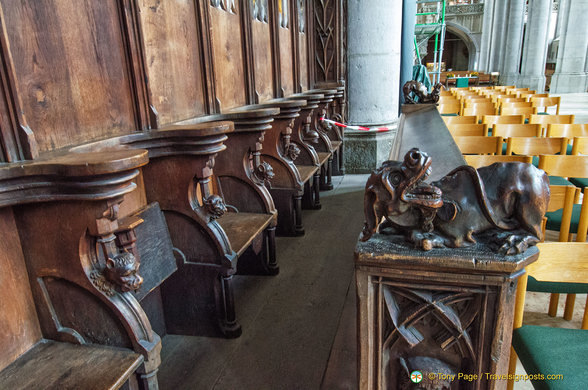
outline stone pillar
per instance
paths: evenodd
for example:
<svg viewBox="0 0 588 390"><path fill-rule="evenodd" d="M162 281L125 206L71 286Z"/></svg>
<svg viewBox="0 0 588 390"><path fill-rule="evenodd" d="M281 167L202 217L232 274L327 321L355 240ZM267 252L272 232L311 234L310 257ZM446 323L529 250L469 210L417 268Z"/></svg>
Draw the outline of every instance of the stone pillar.
<svg viewBox="0 0 588 390"><path fill-rule="evenodd" d="M521 70L521 75L516 87L526 87L539 92L543 92L545 88L545 67L548 44L549 27L552 5L552 0L533 0L529 2L526 31L523 49L523 54Z"/></svg>
<svg viewBox="0 0 588 390"><path fill-rule="evenodd" d="M507 28L503 48L503 58L500 79L500 84L505 85L516 85L519 77L519 63L522 44L522 37L525 7L525 0L511 0L508 4L508 13ZM500 42L492 42L496 45L500 45Z"/></svg>
<svg viewBox="0 0 588 390"><path fill-rule="evenodd" d="M394 126L398 119L402 20L402 1L360 0L347 0L348 64L348 119L350 124L366 126ZM376 133L345 131L346 159L345 165L350 173L369 172L382 162L389 151L392 133L388 132Z"/></svg>
<svg viewBox="0 0 588 390"><path fill-rule="evenodd" d="M478 68L480 71L487 72L495 71L498 69L493 69L491 65L492 37L495 26L494 16L495 12L495 0L486 0L484 4L484 11L480 50L480 55L478 64Z"/></svg>
<svg viewBox="0 0 588 390"><path fill-rule="evenodd" d="M586 92L586 87L588 83L588 75L586 69L586 60L588 49L588 25L585 19L585 12L588 8L588 0L566 0L564 6L560 5L560 11L559 23L560 39L555 72L551 80L550 93L563 93Z"/></svg>
<svg viewBox="0 0 588 390"><path fill-rule="evenodd" d="M490 46L489 65L492 71L501 71L504 54L504 49L502 44L505 40L508 24L508 5L507 0L494 0L494 13L492 23L493 25Z"/></svg>

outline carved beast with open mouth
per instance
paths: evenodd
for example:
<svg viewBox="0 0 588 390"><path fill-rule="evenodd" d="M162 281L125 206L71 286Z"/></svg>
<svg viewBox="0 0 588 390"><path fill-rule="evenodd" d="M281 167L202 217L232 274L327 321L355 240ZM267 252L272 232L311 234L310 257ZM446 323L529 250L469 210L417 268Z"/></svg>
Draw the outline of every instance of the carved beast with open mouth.
<svg viewBox="0 0 588 390"><path fill-rule="evenodd" d="M406 154L403 162L387 161L371 175L366 184L364 203L365 223L360 239L366 242L379 228L390 227L397 232L404 233L408 240L420 248L427 250L437 247L460 247L476 243L475 235L486 240L492 249L503 254L514 254L522 252L539 241L542 235L541 224L549 199L549 183L546 173L529 164L517 163L498 163L478 170L468 166L458 167L440 180L429 184L423 183L431 171L431 158L425 153L413 148Z"/></svg>

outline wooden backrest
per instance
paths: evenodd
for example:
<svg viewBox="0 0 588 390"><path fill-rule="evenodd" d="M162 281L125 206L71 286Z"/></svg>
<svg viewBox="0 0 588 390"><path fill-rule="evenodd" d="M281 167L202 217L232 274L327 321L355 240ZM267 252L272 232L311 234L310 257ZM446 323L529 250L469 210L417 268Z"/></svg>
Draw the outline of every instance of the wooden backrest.
<svg viewBox="0 0 588 390"><path fill-rule="evenodd" d="M502 152L502 144L503 142L502 137L476 136L453 136L454 140L462 154L493 154L500 155Z"/></svg>
<svg viewBox="0 0 588 390"><path fill-rule="evenodd" d="M509 137L507 140L507 147L506 154L509 155L513 154L522 155L530 155L537 156L543 154L558 154L565 155L566 153L568 143L568 139L564 137L553 137L549 138L533 137Z"/></svg>
<svg viewBox="0 0 588 390"><path fill-rule="evenodd" d="M504 103L526 102L528 101L524 98L513 97L512 95L503 95L497 98L499 103L503 104Z"/></svg>
<svg viewBox="0 0 588 390"><path fill-rule="evenodd" d="M538 96L537 94L530 96L530 100L534 107L544 108L543 112L547 112L547 108L551 106L556 106L556 115L559 115L561 99L561 97L549 97L548 95L542 96Z"/></svg>
<svg viewBox="0 0 588 390"><path fill-rule="evenodd" d="M519 97L524 97L535 94L537 92L534 90L529 90L525 91L517 91L516 96Z"/></svg>
<svg viewBox="0 0 588 390"><path fill-rule="evenodd" d="M447 124L447 128L453 137L460 136L487 136L487 126L483 124Z"/></svg>
<svg viewBox="0 0 588 390"><path fill-rule="evenodd" d="M516 95L519 92L523 91L527 91L530 89L528 88L519 88L513 87L511 88L506 88L505 91L508 94Z"/></svg>
<svg viewBox="0 0 588 390"><path fill-rule="evenodd" d="M482 123L488 124L490 128L495 124L524 124L525 118L523 115L486 115L482 117Z"/></svg>
<svg viewBox="0 0 588 390"><path fill-rule="evenodd" d="M456 98L453 96L441 96L438 103L441 105L450 104L461 104L460 100Z"/></svg>
<svg viewBox="0 0 588 390"><path fill-rule="evenodd" d="M548 124L574 124L575 115L571 114L569 115L531 115L529 119L529 123L536 123L541 124L543 128L546 128Z"/></svg>
<svg viewBox="0 0 588 390"><path fill-rule="evenodd" d="M437 108L440 114L459 114L461 110L461 104L459 103L451 103L447 104L438 104Z"/></svg>
<svg viewBox="0 0 588 390"><path fill-rule="evenodd" d="M501 111L501 115L523 115L527 118L532 115L537 113L537 108L535 107L504 107Z"/></svg>
<svg viewBox="0 0 588 390"><path fill-rule="evenodd" d="M461 115L468 116L474 115L478 116L489 115L496 115L497 111L496 107L489 105L475 105L471 107L467 107L463 109Z"/></svg>
<svg viewBox="0 0 588 390"><path fill-rule="evenodd" d="M479 98L475 99L464 99L463 102L464 107L466 107L481 106L494 108L495 106L491 99L485 98Z"/></svg>
<svg viewBox="0 0 588 390"><path fill-rule="evenodd" d="M572 155L588 155L588 136L584 137L574 137L573 140Z"/></svg>
<svg viewBox="0 0 588 390"><path fill-rule="evenodd" d="M539 157L539 169L543 169L548 175L555 176L583 178L588 178L588 156L576 155L543 155Z"/></svg>
<svg viewBox="0 0 588 390"><path fill-rule="evenodd" d="M532 163L532 156L512 155L463 155L464 158L467 164L476 168L479 168L490 165L497 162L515 162Z"/></svg>
<svg viewBox="0 0 588 390"><path fill-rule="evenodd" d="M504 138L515 137L539 137L541 134L541 129L540 125L536 124L495 124L493 127L492 134L496 136L500 136Z"/></svg>
<svg viewBox="0 0 588 390"><path fill-rule="evenodd" d="M0 371L7 366L41 339L41 333L22 251L21 244L12 210L10 207L2 207L0 211L0 231L2 231L2 238L0 242L0 280L0 320Z"/></svg>
<svg viewBox="0 0 588 390"><path fill-rule="evenodd" d="M476 124L477 122L477 117L475 116L443 116L442 118L446 124Z"/></svg>
<svg viewBox="0 0 588 390"><path fill-rule="evenodd" d="M588 124L560 124L549 123L547 126L546 137L565 137L569 138L580 137L588 136Z"/></svg>
<svg viewBox="0 0 588 390"><path fill-rule="evenodd" d="M562 219L561 221L558 240L562 242L568 241L569 234L574 202L579 195L580 189L572 185L565 186L561 185L552 185L550 188L550 199L546 212L553 212L562 209ZM545 226L542 226L543 233L545 233ZM546 222L546 218L543 220Z"/></svg>
<svg viewBox="0 0 588 390"><path fill-rule="evenodd" d="M522 101L501 101L500 103L502 108L511 107L533 107L531 102L528 102L524 100Z"/></svg>

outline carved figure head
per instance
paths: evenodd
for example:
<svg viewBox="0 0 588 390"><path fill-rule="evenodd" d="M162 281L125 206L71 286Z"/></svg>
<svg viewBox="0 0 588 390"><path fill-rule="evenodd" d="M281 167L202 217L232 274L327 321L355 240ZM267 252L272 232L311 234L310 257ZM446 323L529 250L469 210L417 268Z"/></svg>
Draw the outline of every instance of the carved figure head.
<svg viewBox="0 0 588 390"><path fill-rule="evenodd" d="M132 253L125 251L107 259L106 266L104 273L107 280L120 288L122 292L133 291L138 289L143 282L143 278L138 273L140 263Z"/></svg>
<svg viewBox="0 0 588 390"><path fill-rule="evenodd" d="M293 143L290 143L286 152L287 156L292 160L294 161L298 157L301 152L297 145Z"/></svg>
<svg viewBox="0 0 588 390"><path fill-rule="evenodd" d="M206 209L209 215L211 220L219 219L227 210L223 200L219 195L213 194L206 198L203 202Z"/></svg>
<svg viewBox="0 0 588 390"><path fill-rule="evenodd" d="M403 161L386 161L380 168L373 172L366 184L364 203L364 210L366 221L361 239L365 241L374 233L383 216L394 224L403 227L415 227L423 224L430 225L434 214L431 210L437 209L443 205L441 189L424 183L431 171L431 158L425 153L415 147L407 152Z"/></svg>
<svg viewBox="0 0 588 390"><path fill-rule="evenodd" d="M255 174L260 180L265 181L270 181L274 178L274 174L272 166L268 163L264 161L261 164L256 167Z"/></svg>

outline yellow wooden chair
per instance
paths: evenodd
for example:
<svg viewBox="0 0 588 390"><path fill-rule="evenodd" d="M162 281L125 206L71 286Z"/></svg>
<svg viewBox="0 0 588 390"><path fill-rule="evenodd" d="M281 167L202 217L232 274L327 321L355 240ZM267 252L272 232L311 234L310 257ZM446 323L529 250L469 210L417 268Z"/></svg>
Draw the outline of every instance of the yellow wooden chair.
<svg viewBox="0 0 588 390"><path fill-rule="evenodd" d="M453 136L454 140L463 155L473 154L489 154L498 155L502 154L502 145L503 141L501 137L483 136Z"/></svg>
<svg viewBox="0 0 588 390"><path fill-rule="evenodd" d="M475 106L463 108L462 112L461 113L462 116L469 116L474 115L478 117L478 119L485 115L495 115L497 114L497 110L495 106L491 105L473 105Z"/></svg>
<svg viewBox="0 0 588 390"><path fill-rule="evenodd" d="M561 101L561 97L547 97L549 96L542 97L537 95L533 95L529 98L535 108L536 106L538 109L543 108L542 112L547 113L547 108L552 106L556 106L556 115L559 115Z"/></svg>
<svg viewBox="0 0 588 390"><path fill-rule="evenodd" d="M577 137L583 137L588 136L588 124L559 124L548 123L547 126L546 137L566 137L570 139Z"/></svg>
<svg viewBox="0 0 588 390"><path fill-rule="evenodd" d="M461 111L461 105L459 102L457 103L440 104L436 107L441 115L453 114L454 115L459 115Z"/></svg>
<svg viewBox="0 0 588 390"><path fill-rule="evenodd" d="M464 155L463 157L468 165L472 166L475 168L479 168L490 165L494 163L501 162L501 163L508 162L513 162L532 163L532 156L512 155L509 156L505 155Z"/></svg>
<svg viewBox="0 0 588 390"><path fill-rule="evenodd" d="M524 97L525 99L529 96L534 94L537 92L534 90L528 90L526 91L517 91L516 96L520 98L520 97Z"/></svg>
<svg viewBox="0 0 588 390"><path fill-rule="evenodd" d="M532 115L536 114L537 112L537 108L535 107L505 107L500 111L501 115L525 115L526 120L527 119Z"/></svg>
<svg viewBox="0 0 588 390"><path fill-rule="evenodd" d="M507 88L508 89L517 88L513 85L509 86L502 86L496 85L498 86L494 86L494 90L497 90L506 93Z"/></svg>
<svg viewBox="0 0 588 390"><path fill-rule="evenodd" d="M443 116L443 121L444 119L445 124L477 124L477 117L475 116Z"/></svg>
<svg viewBox="0 0 588 390"><path fill-rule="evenodd" d="M572 155L588 155L588 136L584 136L580 137L574 137L573 140Z"/></svg>
<svg viewBox="0 0 588 390"><path fill-rule="evenodd" d="M567 149L568 139L564 137L553 137L549 138L535 137L509 137L507 140L507 144L506 155L523 155L538 156L544 154L558 154L565 155Z"/></svg>
<svg viewBox="0 0 588 390"><path fill-rule="evenodd" d="M546 133L546 129L548 124L573 124L576 116L572 114L568 115L540 115L534 114L536 115L531 115L529 119L529 123L536 123L541 124L543 131L544 135Z"/></svg>
<svg viewBox="0 0 588 390"><path fill-rule="evenodd" d="M504 138L515 137L539 137L541 134L541 128L539 124L495 124L493 127L493 135L500 136Z"/></svg>
<svg viewBox="0 0 588 390"><path fill-rule="evenodd" d="M525 119L524 115L486 115L482 117L482 123L488 124L489 128L496 124L524 124Z"/></svg>
<svg viewBox="0 0 588 390"><path fill-rule="evenodd" d="M447 124L447 128L453 137L460 136L487 136L487 125L481 124Z"/></svg>
<svg viewBox="0 0 588 390"><path fill-rule="evenodd" d="M529 88L519 88L513 87L515 88L508 88L504 91L508 94L514 95L516 96L518 92L525 91L529 91Z"/></svg>

